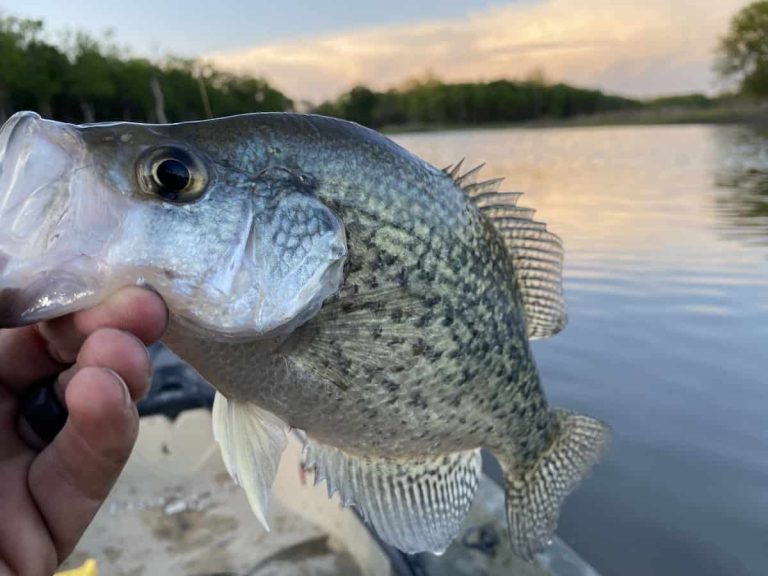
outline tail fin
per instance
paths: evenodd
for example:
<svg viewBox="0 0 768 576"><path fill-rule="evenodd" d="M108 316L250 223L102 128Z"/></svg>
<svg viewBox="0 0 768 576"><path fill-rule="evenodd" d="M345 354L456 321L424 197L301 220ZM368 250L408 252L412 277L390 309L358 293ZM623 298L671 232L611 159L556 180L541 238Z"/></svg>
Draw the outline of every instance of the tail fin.
<svg viewBox="0 0 768 576"><path fill-rule="evenodd" d="M566 495L571 492L599 460L609 444L610 431L606 424L589 417L573 414L563 410L555 410L559 431L548 449L544 451L534 466L525 471L510 471L506 479L506 508L512 548L519 555L528 560L550 543L557 524L560 506Z"/></svg>

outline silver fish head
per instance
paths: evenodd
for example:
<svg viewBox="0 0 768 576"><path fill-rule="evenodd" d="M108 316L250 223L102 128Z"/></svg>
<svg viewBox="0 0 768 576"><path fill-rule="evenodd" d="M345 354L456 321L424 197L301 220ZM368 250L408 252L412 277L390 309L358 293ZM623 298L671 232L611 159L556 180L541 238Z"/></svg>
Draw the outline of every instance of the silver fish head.
<svg viewBox="0 0 768 576"><path fill-rule="evenodd" d="M258 119L248 118L247 138L233 132L233 119L162 126L121 123L76 126L42 119L32 112L16 113L0 130L0 327L20 326L51 318L94 305L125 285L152 286L166 301L173 315L181 322L217 339L248 339L285 334L310 318L341 284L346 242L343 224L329 208L312 195L312 183L297 171L271 166L268 143L259 140Z"/></svg>

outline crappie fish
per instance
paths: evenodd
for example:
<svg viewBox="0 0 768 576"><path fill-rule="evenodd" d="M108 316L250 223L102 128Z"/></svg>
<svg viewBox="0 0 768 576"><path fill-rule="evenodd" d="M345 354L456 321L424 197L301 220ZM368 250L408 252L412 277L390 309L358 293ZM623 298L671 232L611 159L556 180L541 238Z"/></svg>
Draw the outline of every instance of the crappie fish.
<svg viewBox="0 0 768 576"><path fill-rule="evenodd" d="M5 123L0 139L0 326L13 327L48 319L96 304L125 285L149 285L164 297L173 315L164 341L217 389L213 413L214 432L230 474L245 490L254 513L265 523L271 487L289 430L297 430L305 442L304 465L347 505L354 505L384 540L406 552L443 551L457 534L473 498L481 470L480 447L494 453L504 470L510 538L514 551L529 559L551 540L562 500L598 461L608 442L608 428L597 420L548 406L528 341L556 334L567 321L561 286L562 243L527 209L517 206L518 193L498 192L500 179L477 182L477 169L463 173L460 165L440 171L375 132L352 123L324 117L293 114L257 114L171 125L97 124L77 126L45 120L33 113L19 113Z"/></svg>

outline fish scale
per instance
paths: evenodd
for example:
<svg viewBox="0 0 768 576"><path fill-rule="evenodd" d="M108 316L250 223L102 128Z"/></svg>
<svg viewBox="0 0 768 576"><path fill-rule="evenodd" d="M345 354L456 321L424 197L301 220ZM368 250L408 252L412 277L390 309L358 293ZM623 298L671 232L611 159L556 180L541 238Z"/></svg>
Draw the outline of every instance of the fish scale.
<svg viewBox="0 0 768 576"><path fill-rule="evenodd" d="M164 341L217 389L213 430L229 472L245 490L256 515L266 524L270 489L288 432L293 429L304 441L304 464L348 505L355 505L383 539L407 552L443 551L457 534L477 488L481 446L491 450L504 470L511 544L519 554L529 559L551 540L561 502L596 463L608 443L608 428L596 420L549 407L542 389L528 339L554 335L567 321L561 285L562 242L519 203L518 192L499 192L501 178L478 182L481 167L438 170L375 132L337 119L291 114L259 114L165 126L128 124L71 126L24 114L13 117L0 135L2 160L21 176L0 190L4 207L25 196L24 177L36 187L27 212L34 215L64 185L69 194L57 210L72 215L71 205L82 207L67 230L52 222L19 222L19 229L55 239L47 253L0 232L0 250L15 257L14 277L2 276L3 287L14 299L0 315L4 323L18 325L53 317L96 303L126 284L150 284L167 300L172 319ZM159 154L177 162L189 159L190 189L165 191L144 163ZM18 151L56 148L64 174L86 173L89 178L46 180ZM71 270L60 269L71 251L87 248L75 291ZM104 214L89 206L110 206L111 226L94 222ZM93 230L85 242L78 230Z"/></svg>

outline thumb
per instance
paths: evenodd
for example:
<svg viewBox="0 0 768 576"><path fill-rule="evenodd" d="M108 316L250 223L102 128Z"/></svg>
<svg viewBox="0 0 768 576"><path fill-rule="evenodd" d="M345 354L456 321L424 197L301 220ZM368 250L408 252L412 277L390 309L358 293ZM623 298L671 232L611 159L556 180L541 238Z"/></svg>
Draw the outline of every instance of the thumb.
<svg viewBox="0 0 768 576"><path fill-rule="evenodd" d="M39 454L30 468L29 477L30 490L48 527L60 561L69 555L105 499L129 457L138 434L138 415L125 382L113 370L97 367L85 367L74 375L66 388L65 401L69 414L66 424L50 445Z"/></svg>

